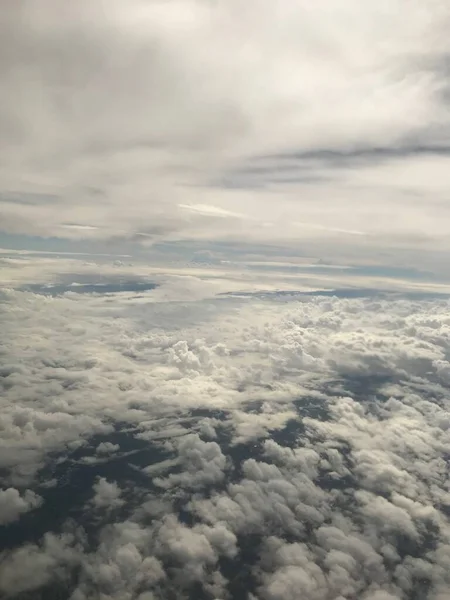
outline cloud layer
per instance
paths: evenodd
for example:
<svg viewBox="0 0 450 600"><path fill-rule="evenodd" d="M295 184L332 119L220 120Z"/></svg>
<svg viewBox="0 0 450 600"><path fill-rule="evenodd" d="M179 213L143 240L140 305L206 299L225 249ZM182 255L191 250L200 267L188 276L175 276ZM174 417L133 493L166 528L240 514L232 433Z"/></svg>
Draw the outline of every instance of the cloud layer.
<svg viewBox="0 0 450 600"><path fill-rule="evenodd" d="M305 600L442 600L448 595L450 566L450 495L447 464L450 426L448 392L450 365L448 301L374 297L352 298L283 295L210 298L168 301L161 288L141 293L43 295L15 288L2 292L2 357L0 437L1 461L0 522L8 542L0 556L0 591L12 598L25 594L61 594L72 599L144 600L170 598L293 600L301 592Z"/></svg>
<svg viewBox="0 0 450 600"><path fill-rule="evenodd" d="M344 240L354 258L362 248L376 261L379 248L447 249L449 132L447 55L450 11L445 1L430 0L415 6L405 0L388 3L345 3L293 1L236 2L113 0L106 11L103 3L82 1L67 6L51 0L35 2L7 2L0 24L3 50L0 66L5 89L0 105L2 119L0 187L3 230L11 233L151 243L157 240L194 240L275 241L290 245L302 240L311 253L317 240L340 252Z"/></svg>

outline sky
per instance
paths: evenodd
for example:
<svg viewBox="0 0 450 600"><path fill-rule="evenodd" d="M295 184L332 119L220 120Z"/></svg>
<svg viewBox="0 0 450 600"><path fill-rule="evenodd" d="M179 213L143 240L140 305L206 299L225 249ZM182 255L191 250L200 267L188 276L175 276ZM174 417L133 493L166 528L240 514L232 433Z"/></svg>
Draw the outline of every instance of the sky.
<svg viewBox="0 0 450 600"><path fill-rule="evenodd" d="M11 600L446 600L450 597L450 177L450 5L443 0L362 2L354 0L108 0L4 0L0 12L0 545L0 597Z"/></svg>
<svg viewBox="0 0 450 600"><path fill-rule="evenodd" d="M5 2L0 22L2 82L0 148L0 203L2 231L30 248L29 236L74 241L81 247L86 241L151 247L158 243L192 243L264 244L296 249L304 255L347 262L430 264L448 274L448 179L450 115L448 105L449 6L444 0L367 2L256 0L246 2L197 0L129 0L62 2L52 0Z"/></svg>

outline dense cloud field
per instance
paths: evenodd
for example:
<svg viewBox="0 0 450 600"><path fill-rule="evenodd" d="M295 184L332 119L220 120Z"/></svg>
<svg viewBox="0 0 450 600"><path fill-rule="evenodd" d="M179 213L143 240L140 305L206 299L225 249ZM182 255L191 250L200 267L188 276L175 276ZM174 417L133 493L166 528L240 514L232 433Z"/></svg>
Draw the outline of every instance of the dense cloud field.
<svg viewBox="0 0 450 600"><path fill-rule="evenodd" d="M198 294L198 280L186 277L176 286L169 280L133 291L87 290L12 287L2 292L1 316L0 511L0 591L9 598L133 599L198 598L213 599L304 600L444 600L450 585L450 495L448 487L450 348L449 300L363 292L356 298L288 293Z"/></svg>

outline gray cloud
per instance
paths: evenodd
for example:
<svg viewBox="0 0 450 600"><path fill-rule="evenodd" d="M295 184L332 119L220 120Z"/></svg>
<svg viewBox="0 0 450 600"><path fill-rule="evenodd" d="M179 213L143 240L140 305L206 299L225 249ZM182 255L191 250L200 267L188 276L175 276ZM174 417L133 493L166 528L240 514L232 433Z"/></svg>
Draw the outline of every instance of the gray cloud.
<svg viewBox="0 0 450 600"><path fill-rule="evenodd" d="M79 2L63 9L56 0L43 0L38 8L28 0L9 4L2 19L0 35L4 49L0 65L5 89L0 105L2 117L0 191L3 229L11 233L96 240L123 240L145 244L176 239L199 240L269 241L298 246L299 238L309 251L326 241L334 257L345 242L354 259L363 251L376 261L380 246L399 255L399 246L426 253L446 247L448 144L449 123L447 62L449 10L441 1L431 7L412 6L405 0L389 7L352 2L338 9L297 0L287 7L284 2L247 2L245 9L236 1L211 4L203 2L113 1L106 12L101 2ZM261 177L252 176L242 190L232 183L260 156L266 156ZM279 177L287 162L293 162L292 171ZM364 157L363 164L349 164L354 157ZM255 191L262 180L268 189ZM207 184L221 182L213 189Z"/></svg>
<svg viewBox="0 0 450 600"><path fill-rule="evenodd" d="M29 544L9 553L3 552L0 556L0 590L6 595L14 596L23 592L38 589L53 580L63 584L67 584L69 569L79 562L79 552L74 546L74 537L67 534L57 536L47 533L39 545Z"/></svg>
<svg viewBox="0 0 450 600"><path fill-rule="evenodd" d="M107 454L111 454L119 450L120 446L117 444L113 444L110 442L103 442L98 445L96 449L96 453L102 455Z"/></svg>
<svg viewBox="0 0 450 600"><path fill-rule="evenodd" d="M182 438L178 445L179 464L181 468L181 472L171 474L166 478L155 480L156 485L162 488L167 489L180 486L193 489L200 488L206 485L219 483L225 479L226 458L222 453L219 445L215 442L203 442L197 434L191 434Z"/></svg>
<svg viewBox="0 0 450 600"><path fill-rule="evenodd" d="M42 498L30 490L26 490L22 496L16 488L8 488L4 490L0 490L0 525L3 525L19 519L21 514L25 513L39 506L42 501Z"/></svg>
<svg viewBox="0 0 450 600"><path fill-rule="evenodd" d="M120 507L124 504L124 500L121 499L121 491L116 482L109 482L104 478L99 478L98 482L93 487L95 494L91 501L94 507L98 509L104 509L109 510Z"/></svg>

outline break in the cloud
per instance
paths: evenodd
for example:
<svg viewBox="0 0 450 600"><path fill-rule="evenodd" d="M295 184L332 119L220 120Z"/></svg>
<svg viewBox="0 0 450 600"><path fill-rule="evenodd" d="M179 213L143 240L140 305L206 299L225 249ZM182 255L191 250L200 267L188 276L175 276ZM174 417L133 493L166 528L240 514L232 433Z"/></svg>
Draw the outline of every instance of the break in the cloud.
<svg viewBox="0 0 450 600"><path fill-rule="evenodd" d="M418 259L429 251L448 250L448 183L449 153L448 68L450 7L445 0L378 2L309 2L305 0L217 1L113 0L106 5L96 0L67 3L25 0L5 2L0 21L2 96L0 101L1 127L0 207L2 230L10 233L109 240L128 239L145 244L160 240L227 240L302 243L306 253L325 241L332 255L343 251L341 241L353 258L363 251L378 262L380 250L404 247L414 249Z"/></svg>
<svg viewBox="0 0 450 600"><path fill-rule="evenodd" d="M0 592L10 598L63 596L75 600L144 600L181 599L295 600L300 592L305 600L445 600L450 588L450 491L448 482L450 337L449 300L386 295L355 297L282 294L216 295L216 287L202 288L203 296L181 297L169 278L148 291L47 295L15 286L1 292L2 355L0 414L0 533L5 541L0 556Z"/></svg>

